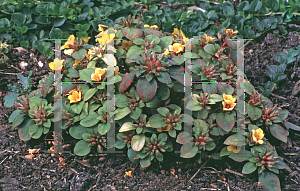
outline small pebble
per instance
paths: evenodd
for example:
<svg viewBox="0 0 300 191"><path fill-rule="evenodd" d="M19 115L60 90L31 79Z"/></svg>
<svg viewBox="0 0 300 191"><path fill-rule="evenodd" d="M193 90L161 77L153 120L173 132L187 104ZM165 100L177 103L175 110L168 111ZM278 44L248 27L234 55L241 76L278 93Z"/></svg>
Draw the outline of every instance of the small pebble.
<svg viewBox="0 0 300 191"><path fill-rule="evenodd" d="M27 63L23 61L20 63L19 64L20 68L24 70L26 67L27 65L28 67L28 63Z"/></svg>
<svg viewBox="0 0 300 191"><path fill-rule="evenodd" d="M43 63L40 61L39 60L38 65L41 67L43 67Z"/></svg>

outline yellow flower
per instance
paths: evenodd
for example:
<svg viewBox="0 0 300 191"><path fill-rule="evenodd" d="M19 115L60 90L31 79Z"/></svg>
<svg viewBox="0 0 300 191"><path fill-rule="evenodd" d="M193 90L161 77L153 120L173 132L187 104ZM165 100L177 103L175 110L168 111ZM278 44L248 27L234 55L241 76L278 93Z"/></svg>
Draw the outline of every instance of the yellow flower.
<svg viewBox="0 0 300 191"><path fill-rule="evenodd" d="M149 26L148 24L145 24L144 27L149 27L154 29L158 29L158 26L156 25Z"/></svg>
<svg viewBox="0 0 300 191"><path fill-rule="evenodd" d="M233 29L226 29L225 31L225 35L229 37L232 37L230 36L234 35L238 33L238 31L233 31Z"/></svg>
<svg viewBox="0 0 300 191"><path fill-rule="evenodd" d="M92 81L96 81L99 82L102 78L106 72L107 69L106 68L102 69L100 68L96 68L95 71L96 72L91 75L91 79Z"/></svg>
<svg viewBox="0 0 300 191"><path fill-rule="evenodd" d="M127 176L132 177L132 171L127 171L129 172L125 172L124 178L125 177Z"/></svg>
<svg viewBox="0 0 300 191"><path fill-rule="evenodd" d="M237 153L241 150L241 146L229 145L227 148L228 151L233 151L231 152Z"/></svg>
<svg viewBox="0 0 300 191"><path fill-rule="evenodd" d="M118 74L122 74L119 72L119 67L118 69L114 71L114 75Z"/></svg>
<svg viewBox="0 0 300 191"><path fill-rule="evenodd" d="M63 49L67 49L63 51L65 52L64 53L70 56L71 56L73 52L74 52L76 47L75 48L75 44L76 46L80 46L80 44L76 43L75 42L75 37L74 35L70 35L70 37L69 37L67 42L62 46L61 45L61 50ZM85 42L83 43L87 43L91 37L89 37L81 39Z"/></svg>
<svg viewBox="0 0 300 191"><path fill-rule="evenodd" d="M176 28L174 28L174 33L173 31L172 35L179 35L180 33L178 29Z"/></svg>
<svg viewBox="0 0 300 191"><path fill-rule="evenodd" d="M124 43L118 48L121 48L127 50L128 47L132 45L134 45L132 41L129 41L129 42L125 40L121 41Z"/></svg>
<svg viewBox="0 0 300 191"><path fill-rule="evenodd" d="M64 61L64 59L62 60L58 60L60 59L56 58L55 57L54 62L50 62L49 65L50 68L55 71L55 69L60 70L61 70L63 65L62 65Z"/></svg>
<svg viewBox="0 0 300 191"><path fill-rule="evenodd" d="M149 27L157 30L158 28L158 26L156 25L151 25L153 26Z"/></svg>
<svg viewBox="0 0 300 191"><path fill-rule="evenodd" d="M81 91L77 92L79 91L73 90L69 92L69 94L68 99L70 100L70 104L71 103L79 102L81 99Z"/></svg>
<svg viewBox="0 0 300 191"><path fill-rule="evenodd" d="M256 129L258 130L252 130L251 137L250 136L250 141L255 144L262 144L265 142L262 140L264 136L263 130L260 128Z"/></svg>
<svg viewBox="0 0 300 191"><path fill-rule="evenodd" d="M26 150L32 155L34 154L32 153L37 153L41 150L39 149L28 149L30 150Z"/></svg>
<svg viewBox="0 0 300 191"><path fill-rule="evenodd" d="M51 147L49 147L51 148L47 150L49 151L54 151L54 146L53 146Z"/></svg>
<svg viewBox="0 0 300 191"><path fill-rule="evenodd" d="M168 49L167 48L163 54L168 55L170 55L170 53Z"/></svg>
<svg viewBox="0 0 300 191"><path fill-rule="evenodd" d="M89 37L81 39L83 40L85 44L88 43L88 42L91 37Z"/></svg>
<svg viewBox="0 0 300 191"><path fill-rule="evenodd" d="M96 42L98 42L102 44L103 45L110 41L111 40L115 38L115 34L113 34L113 33L109 35L104 33L103 33L101 37L96 39ZM98 34L101 35L101 34L102 33Z"/></svg>
<svg viewBox="0 0 300 191"><path fill-rule="evenodd" d="M182 39L184 43L185 44L188 40L188 39L181 30L179 30L176 28L174 28L174 32L172 34L178 38Z"/></svg>
<svg viewBox="0 0 300 191"><path fill-rule="evenodd" d="M172 51L177 54L183 51L184 49L184 45L178 44L180 43L176 43L174 45L173 43L173 47L171 44L169 47L169 51Z"/></svg>
<svg viewBox="0 0 300 191"><path fill-rule="evenodd" d="M214 38L210 36L207 36L206 32L203 36L203 37L205 40L205 42L212 43L214 42Z"/></svg>
<svg viewBox="0 0 300 191"><path fill-rule="evenodd" d="M78 66L76 65L81 64L81 61L77 60L76 59L73 65L74 66Z"/></svg>
<svg viewBox="0 0 300 191"><path fill-rule="evenodd" d="M104 27L108 28L108 26L103 25L100 24L98 25L98 29L100 32L104 32L103 26Z"/></svg>
<svg viewBox="0 0 300 191"><path fill-rule="evenodd" d="M167 131L169 131L172 125L170 124L168 124L165 126L157 129L158 132ZM169 119L166 120L169 122L171 122L171 120Z"/></svg>
<svg viewBox="0 0 300 191"><path fill-rule="evenodd" d="M232 95L227 95L223 94L223 97L224 101L222 101L223 109L225 111L232 111L233 109L236 105L236 103L234 103L236 100L236 98L233 98Z"/></svg>
<svg viewBox="0 0 300 191"><path fill-rule="evenodd" d="M74 35L70 35L67 42L62 46L61 45L61 49L64 49L71 48L71 46L74 46L75 36Z"/></svg>

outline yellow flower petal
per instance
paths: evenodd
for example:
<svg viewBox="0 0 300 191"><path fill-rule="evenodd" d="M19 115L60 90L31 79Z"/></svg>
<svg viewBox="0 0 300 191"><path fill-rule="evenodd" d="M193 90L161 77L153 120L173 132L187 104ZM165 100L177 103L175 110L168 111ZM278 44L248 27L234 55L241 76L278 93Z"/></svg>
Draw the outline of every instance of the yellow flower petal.
<svg viewBox="0 0 300 191"><path fill-rule="evenodd" d="M179 30L176 28L174 28L174 32L171 34L175 35L179 35Z"/></svg>
<svg viewBox="0 0 300 191"><path fill-rule="evenodd" d="M70 94L68 97L68 99L70 100L70 104L71 103L79 102L81 99L81 91L77 92L76 90L72 90L69 94Z"/></svg>
<svg viewBox="0 0 300 191"><path fill-rule="evenodd" d="M63 65L64 59L62 60L58 60L60 59L56 58L55 57L54 62L50 62L49 65L50 68L55 71L55 69L60 70L61 70Z"/></svg>
<svg viewBox="0 0 300 191"><path fill-rule="evenodd" d="M88 38L83 38L83 40L85 43L89 43L88 42L91 37L86 37Z"/></svg>
<svg viewBox="0 0 300 191"><path fill-rule="evenodd" d="M144 27L151 27L147 24L145 24Z"/></svg>
<svg viewBox="0 0 300 191"><path fill-rule="evenodd" d="M71 56L72 54L75 50L73 49L66 49L68 50L64 50L64 54Z"/></svg>

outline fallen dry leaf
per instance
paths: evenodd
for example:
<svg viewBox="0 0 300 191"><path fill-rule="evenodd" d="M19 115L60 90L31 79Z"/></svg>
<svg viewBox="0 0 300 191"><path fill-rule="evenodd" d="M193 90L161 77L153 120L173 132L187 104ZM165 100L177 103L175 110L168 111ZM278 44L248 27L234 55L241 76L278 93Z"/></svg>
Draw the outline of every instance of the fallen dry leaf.
<svg viewBox="0 0 300 191"><path fill-rule="evenodd" d="M25 159L27 159L32 160L35 156L32 154L28 155L25 155Z"/></svg>
<svg viewBox="0 0 300 191"><path fill-rule="evenodd" d="M27 50L22 47L17 47L13 49L17 49L19 51L17 52L25 51Z"/></svg>
<svg viewBox="0 0 300 191"><path fill-rule="evenodd" d="M173 175L175 175L175 169L170 169L170 173Z"/></svg>
<svg viewBox="0 0 300 191"><path fill-rule="evenodd" d="M32 153L37 153L41 150L39 149L28 149L30 150L26 150L32 155L34 154Z"/></svg>

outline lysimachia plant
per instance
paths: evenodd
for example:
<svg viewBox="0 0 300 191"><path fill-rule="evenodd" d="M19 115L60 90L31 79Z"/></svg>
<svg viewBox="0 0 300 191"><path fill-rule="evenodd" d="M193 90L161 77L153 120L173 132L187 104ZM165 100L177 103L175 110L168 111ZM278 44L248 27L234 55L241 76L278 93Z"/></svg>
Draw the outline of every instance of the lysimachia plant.
<svg viewBox="0 0 300 191"><path fill-rule="evenodd" d="M108 150L107 140L113 141L114 137L108 137L107 133L111 130L117 130L115 148L120 149L127 149L128 158L133 162L139 164L143 167L148 167L153 160L162 161L164 152L171 152L175 143L182 144L181 151L181 158L191 158L197 155L199 163L204 156L212 155L219 157L227 156L239 162L248 161L259 166L259 162L254 163L252 158L257 156L253 149L267 156L261 160L268 161L269 157L278 156L266 154L271 148L266 140L262 141L262 132L269 133L279 140L286 142L289 128L299 131L299 127L285 121L288 112L273 107L269 99L258 94L250 83L242 81L235 85L213 83L193 85L193 95L188 98L184 98L185 49L192 48L192 64L189 69L198 76L197 80L237 80L237 76L236 45L232 40L236 39L237 31L230 29L224 29L215 36L205 34L193 39L188 39L181 30L175 28L173 34L166 34L160 31L155 27L148 27L139 17L119 18L113 28L98 24L98 34L95 38L96 44L89 44L90 37L86 37L70 35L68 41L62 46L63 52L71 57L62 61L56 59L48 65L54 71L61 70L63 83L61 91L55 94L54 87L54 73L41 80L38 89L23 97L20 108L13 113L10 119L14 128L18 127L20 138L25 141L39 137L43 134L53 130L53 123L62 119L62 129L78 140L74 148L74 153L79 156L85 156L92 152L102 152ZM246 103L246 121L252 129L233 128L236 124L236 113L243 111L237 104L239 83L245 83L247 96ZM62 115L54 119L53 112L54 98L62 98ZM115 85L115 98L107 90L107 85ZM182 128L185 123L192 126L193 131L188 133ZM110 108L106 105L110 99L115 99L115 107ZM219 152L217 148L223 147L220 139L225 140L225 147ZM190 110L193 115L184 114L184 109ZM114 122L116 129L110 127ZM119 72L122 65L125 69ZM267 172L265 167L263 172L259 174ZM260 147L266 147L266 151Z"/></svg>

